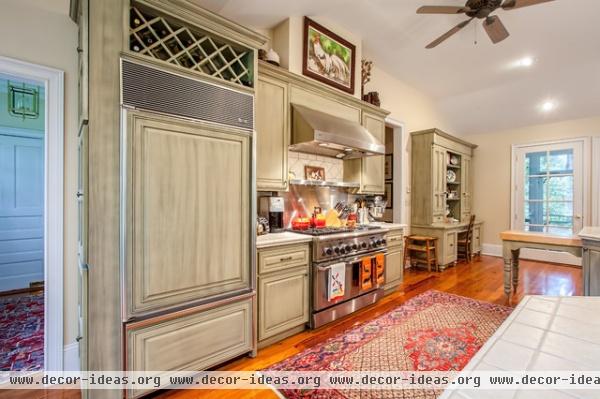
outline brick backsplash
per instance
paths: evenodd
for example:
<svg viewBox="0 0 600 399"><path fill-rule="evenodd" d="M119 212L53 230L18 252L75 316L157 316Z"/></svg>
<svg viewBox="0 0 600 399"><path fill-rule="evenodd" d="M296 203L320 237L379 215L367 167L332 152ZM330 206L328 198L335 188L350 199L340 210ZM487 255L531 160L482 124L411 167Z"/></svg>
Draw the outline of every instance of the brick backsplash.
<svg viewBox="0 0 600 399"><path fill-rule="evenodd" d="M326 157L313 154L309 154L289 151L288 162L289 171L293 173L296 179L304 179L304 166L306 165L324 167L325 171L325 176L327 181L343 181L343 161L335 158Z"/></svg>

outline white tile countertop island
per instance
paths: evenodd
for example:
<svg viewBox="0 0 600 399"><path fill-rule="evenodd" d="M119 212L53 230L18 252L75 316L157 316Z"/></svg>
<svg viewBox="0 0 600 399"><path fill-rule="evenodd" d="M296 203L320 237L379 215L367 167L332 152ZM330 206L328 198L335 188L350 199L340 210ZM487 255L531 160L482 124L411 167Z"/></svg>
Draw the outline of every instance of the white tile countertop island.
<svg viewBox="0 0 600 399"><path fill-rule="evenodd" d="M600 297L572 297L526 296L490 339L484 345L465 367L465 371L600 371ZM600 387L596 386L596 390L575 389L565 390L528 390L524 389L510 390L446 390L439 399L575 399L587 399L600 398Z"/></svg>

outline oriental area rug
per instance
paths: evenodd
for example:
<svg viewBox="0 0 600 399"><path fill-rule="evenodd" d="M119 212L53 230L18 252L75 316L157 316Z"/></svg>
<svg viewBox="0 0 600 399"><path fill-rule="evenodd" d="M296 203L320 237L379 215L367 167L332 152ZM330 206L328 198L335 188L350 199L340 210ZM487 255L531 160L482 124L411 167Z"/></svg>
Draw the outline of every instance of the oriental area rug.
<svg viewBox="0 0 600 399"><path fill-rule="evenodd" d="M0 371L9 371L42 370L44 361L44 293L40 292L6 296L0 297Z"/></svg>
<svg viewBox="0 0 600 399"><path fill-rule="evenodd" d="M266 371L460 371L498 328L511 312L511 308L442 292L430 290L413 298L373 320L353 328L270 367ZM332 390L286 390L278 392L288 399L309 398L353 399L358 398L436 398L443 391L435 390Z"/></svg>

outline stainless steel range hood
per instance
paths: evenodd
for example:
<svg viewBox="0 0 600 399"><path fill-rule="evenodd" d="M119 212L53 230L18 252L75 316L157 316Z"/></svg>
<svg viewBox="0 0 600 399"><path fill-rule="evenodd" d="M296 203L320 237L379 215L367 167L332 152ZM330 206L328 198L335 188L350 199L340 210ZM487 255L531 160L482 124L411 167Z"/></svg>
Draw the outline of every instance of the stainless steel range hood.
<svg viewBox="0 0 600 399"><path fill-rule="evenodd" d="M368 156L385 154L385 145L378 140L365 128L358 123L340 118L296 104L292 104L292 138L289 150L345 159L361 158Z"/></svg>

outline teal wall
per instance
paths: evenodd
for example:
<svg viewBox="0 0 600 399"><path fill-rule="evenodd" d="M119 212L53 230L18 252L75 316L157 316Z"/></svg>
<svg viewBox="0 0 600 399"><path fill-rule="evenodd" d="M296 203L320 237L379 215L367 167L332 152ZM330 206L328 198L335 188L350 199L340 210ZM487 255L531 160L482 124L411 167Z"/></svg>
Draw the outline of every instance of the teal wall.
<svg viewBox="0 0 600 399"><path fill-rule="evenodd" d="M45 91L43 86L39 86L40 93L39 116L37 119L32 119L13 116L8 113L8 79L2 76L0 79L0 126L4 126L14 128L18 128L32 130L38 130L45 131L45 119L44 115L45 109ZM22 83L17 80L10 79L11 84Z"/></svg>

